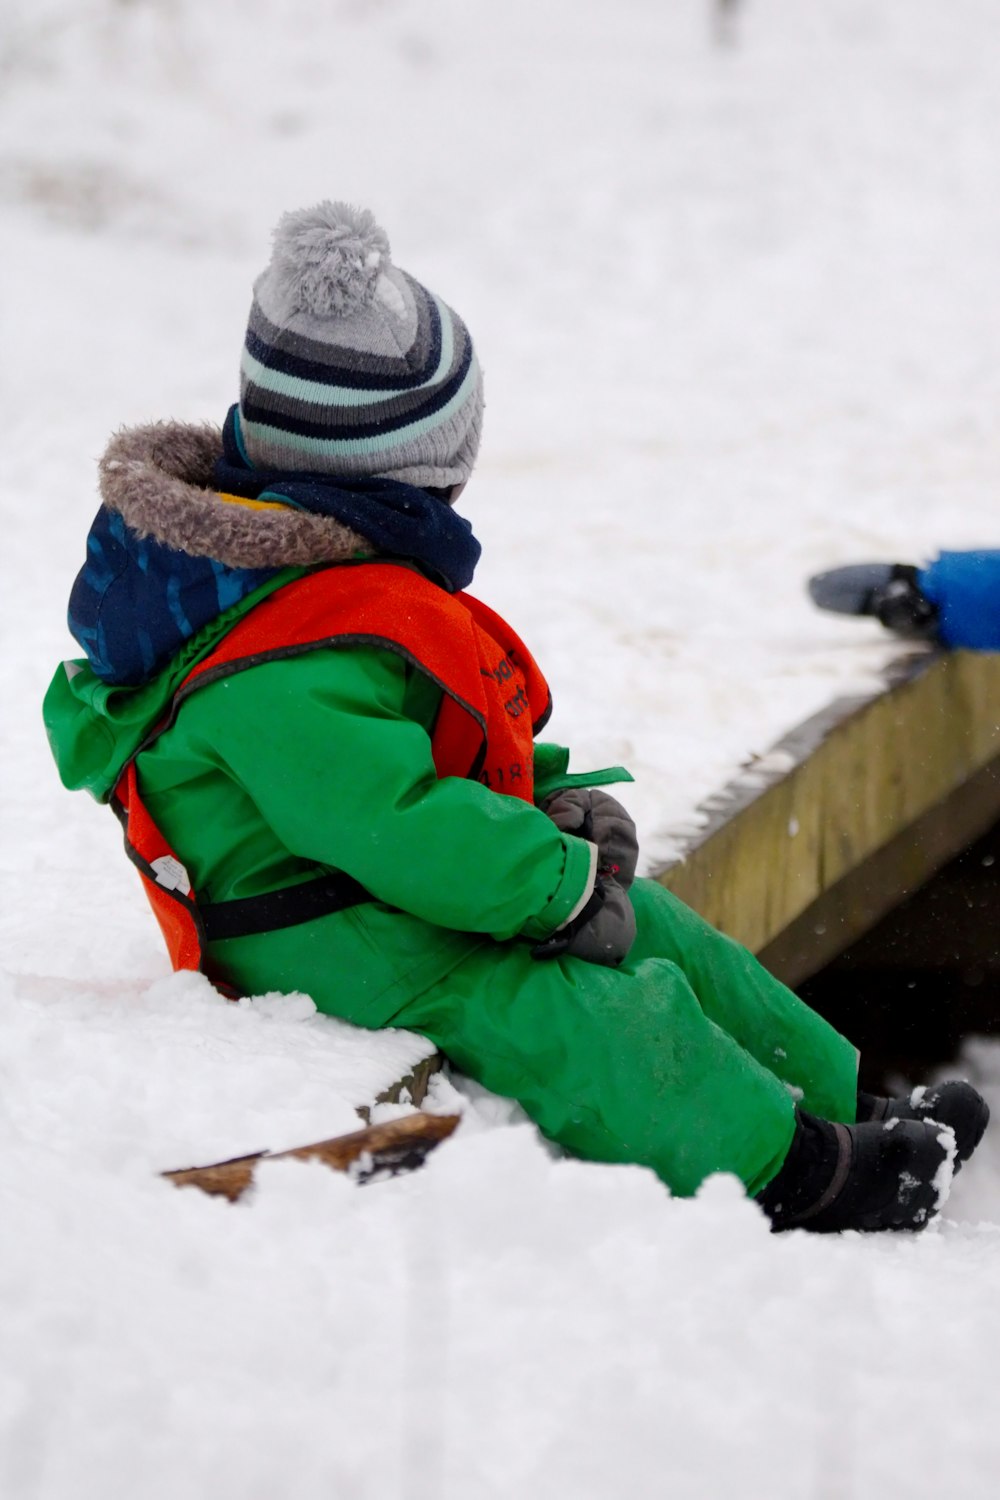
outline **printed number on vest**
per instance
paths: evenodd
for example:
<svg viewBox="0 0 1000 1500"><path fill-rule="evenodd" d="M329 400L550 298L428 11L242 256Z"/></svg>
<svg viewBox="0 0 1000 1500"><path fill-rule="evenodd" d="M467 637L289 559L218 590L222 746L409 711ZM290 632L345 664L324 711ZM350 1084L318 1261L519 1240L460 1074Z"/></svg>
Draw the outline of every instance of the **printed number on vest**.
<svg viewBox="0 0 1000 1500"><path fill-rule="evenodd" d="M523 763L518 762L509 765L505 768L502 766L483 771L478 778L481 783L493 790L504 790L523 781L524 775Z"/></svg>

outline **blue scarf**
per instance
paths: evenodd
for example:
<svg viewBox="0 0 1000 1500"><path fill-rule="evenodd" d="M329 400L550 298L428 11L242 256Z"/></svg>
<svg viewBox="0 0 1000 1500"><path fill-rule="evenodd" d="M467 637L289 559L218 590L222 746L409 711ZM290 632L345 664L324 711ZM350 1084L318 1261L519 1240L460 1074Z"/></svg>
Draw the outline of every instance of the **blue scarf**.
<svg viewBox="0 0 1000 1500"><path fill-rule="evenodd" d="M334 479L312 473L268 471L252 466L242 450L237 405L230 407L223 429L223 454L214 466L213 481L218 491L252 499L272 498L314 514L332 517L371 542L382 555L414 561L452 592L466 588L471 581L482 550L467 519L457 514L446 502L430 491L387 478Z"/></svg>

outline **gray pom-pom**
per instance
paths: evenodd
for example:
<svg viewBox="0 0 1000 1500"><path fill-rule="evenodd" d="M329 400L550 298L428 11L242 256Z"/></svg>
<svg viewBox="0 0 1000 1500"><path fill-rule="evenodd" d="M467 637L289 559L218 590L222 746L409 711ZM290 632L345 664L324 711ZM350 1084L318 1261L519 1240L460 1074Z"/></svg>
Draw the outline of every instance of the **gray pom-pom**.
<svg viewBox="0 0 1000 1500"><path fill-rule="evenodd" d="M390 265L389 239L370 211L327 199L313 207L285 213L274 230L274 246L270 268L274 287L291 311L305 311L319 317L347 317L372 303L379 274Z"/></svg>

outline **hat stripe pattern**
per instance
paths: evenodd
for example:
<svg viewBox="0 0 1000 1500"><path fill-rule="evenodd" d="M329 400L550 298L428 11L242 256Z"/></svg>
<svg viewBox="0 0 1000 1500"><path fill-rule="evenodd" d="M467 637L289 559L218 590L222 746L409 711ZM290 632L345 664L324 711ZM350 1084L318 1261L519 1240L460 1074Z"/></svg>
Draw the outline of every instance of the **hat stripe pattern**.
<svg viewBox="0 0 1000 1500"><path fill-rule="evenodd" d="M322 366L293 356L271 365L262 363L251 346L251 337L249 333L242 361L242 371L248 383L279 398L287 398L296 404L307 403L330 406L372 406L372 387L359 385L356 371L350 368L346 373L352 384L336 384L332 382L342 374L341 368L333 365ZM434 299L439 332L422 369L410 381L378 389L382 399L406 397L412 409L426 402L426 391L447 380L453 371L456 354L452 320L445 309L438 308ZM436 348L437 366L429 374L427 368ZM466 337L466 348L471 354L471 347Z"/></svg>
<svg viewBox="0 0 1000 1500"><path fill-rule="evenodd" d="M415 389L426 381L428 367L439 360L443 328L453 324L468 338L464 322L439 299L404 272L393 268L392 273L405 293L405 310L414 326L412 332L400 330L406 339L405 353L398 343L388 344L395 352L374 351L343 339L344 330L330 329L330 342L311 337L299 326L282 326L270 319L257 296L253 301L245 345L246 349L270 368L325 383L333 369L342 387L369 390ZM332 337L335 331L341 334L339 342Z"/></svg>
<svg viewBox="0 0 1000 1500"><path fill-rule="evenodd" d="M328 422L284 418L280 430L255 419L255 411L243 403L241 418L241 433L247 452L259 451L265 442L271 450L279 440L285 454L280 463L287 467L287 459L293 459L292 468L302 467L303 456L336 464L336 460L384 454L389 460L417 439L439 432L445 436L447 427L474 400L480 377L478 365L473 357L463 381L448 401L429 410L417 421L400 420L392 431L378 422L350 427L334 426ZM359 473L394 473L399 466L394 460L385 470L366 464ZM447 452L455 451L456 443L447 444Z"/></svg>
<svg viewBox="0 0 1000 1500"><path fill-rule="evenodd" d="M321 470L332 475L391 474L429 485L454 483L456 465L471 467L478 439L482 405L481 375L466 325L447 305L398 268L389 269L384 300L393 311L391 338L371 327L375 308L367 308L357 318L337 319L328 341L315 335L328 332L317 318L290 319L280 328L261 305L266 288L260 288L253 305L241 363L240 427L242 439L252 463L269 468Z"/></svg>

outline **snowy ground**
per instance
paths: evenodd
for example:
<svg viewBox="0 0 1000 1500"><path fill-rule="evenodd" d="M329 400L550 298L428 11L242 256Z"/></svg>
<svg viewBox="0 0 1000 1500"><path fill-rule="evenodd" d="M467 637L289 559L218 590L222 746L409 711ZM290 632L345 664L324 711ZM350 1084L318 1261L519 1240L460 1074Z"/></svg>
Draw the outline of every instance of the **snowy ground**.
<svg viewBox="0 0 1000 1500"><path fill-rule="evenodd" d="M406 1497L850 1497L888 1486L910 1497L988 1493L1000 1469L991 1377L1000 1336L1000 1145L989 1140L952 1195L948 1221L918 1239L774 1237L730 1180L712 1180L694 1204L671 1201L649 1173L559 1161L496 1100L470 1099L461 1132L414 1178L360 1191L317 1166L269 1166L252 1201L235 1208L162 1185L158 1169L352 1129L353 1109L422 1053L419 1040L360 1037L316 1015L304 997L227 1006L194 978L168 976L108 815L57 787L37 709L54 662L71 651L62 612L95 503L93 463L112 427L159 416L221 419L234 391L251 284L280 211L330 195L369 204L388 227L398 261L450 299L470 324L486 370L488 413L481 467L463 502L486 548L476 587L532 642L557 695L552 735L573 745L575 767L626 760L649 864L672 852L702 798L832 696L874 685L892 649L875 628L816 616L801 592L805 574L844 559L925 557L938 546L998 543L1000 21L988 0L829 0L820 9L764 0L714 10L702 0L511 0L491 6L459 0L7 0L0 18L1 382L5 460L3 632L3 966L0 1035L0 1493L4 1500L247 1500ZM1000 1046L980 1043L965 1060L1000 1109Z"/></svg>

